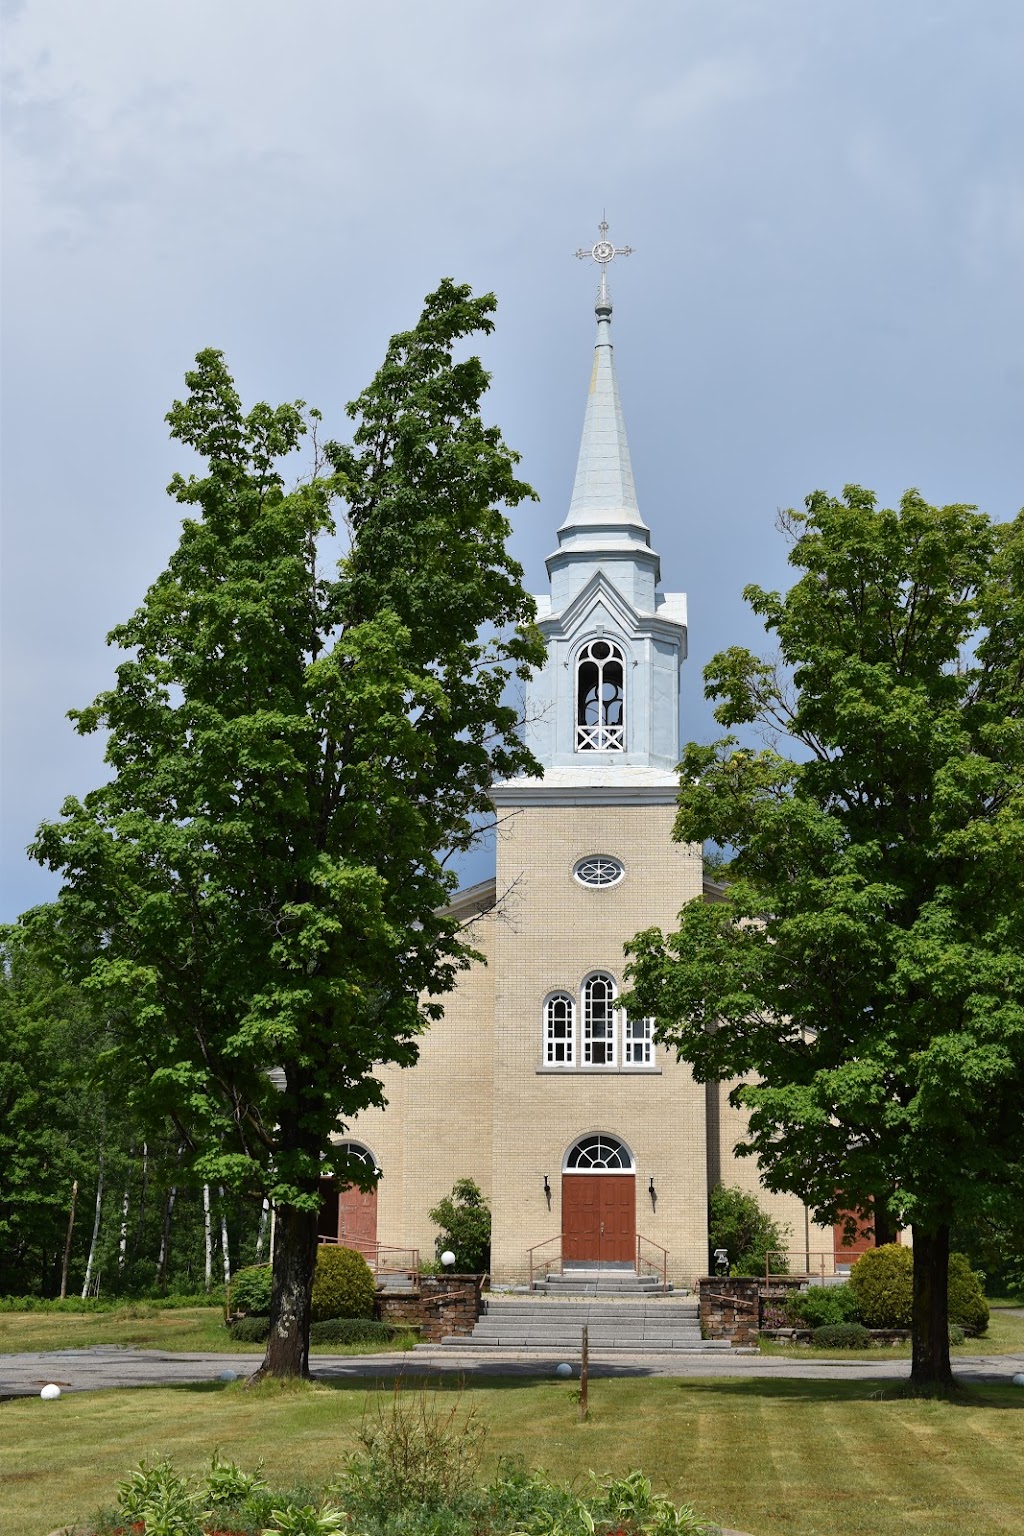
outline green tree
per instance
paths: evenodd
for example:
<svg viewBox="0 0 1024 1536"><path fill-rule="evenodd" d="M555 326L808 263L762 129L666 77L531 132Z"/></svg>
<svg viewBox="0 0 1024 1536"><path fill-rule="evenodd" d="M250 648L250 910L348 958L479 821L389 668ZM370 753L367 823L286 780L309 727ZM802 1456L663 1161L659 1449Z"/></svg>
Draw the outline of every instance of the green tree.
<svg viewBox="0 0 1024 1536"><path fill-rule="evenodd" d="M514 474L515 456L479 412L488 377L477 357L455 362L452 349L467 337L491 331L494 300L446 280L427 300L417 328L392 340L382 369L349 411L358 421L351 446L317 446L318 414L295 404L244 410L219 352L204 351L168 418L172 434L207 462L202 475L172 480L171 494L192 510L170 562L132 618L109 637L128 652L113 688L74 716L79 731L106 730L111 779L39 830L34 855L65 876L58 905L65 960L102 998L116 1046L106 1065L122 1074L135 1113L174 1120L190 1179L271 1196L278 1206L270 1335L262 1372L287 1375L306 1371L320 1175L363 1184L371 1175L331 1143L341 1120L384 1099L375 1066L415 1060L418 1037L474 951L445 906L455 884L449 856L475 837L493 780L538 767L516 734L516 710L504 701L512 677L525 678L544 655L518 565L506 553L509 524L501 509L533 494ZM334 534L336 498L347 502L348 547L336 571L324 567L323 539ZM281 465L309 437L314 451L306 476L287 492Z"/></svg>
<svg viewBox="0 0 1024 1536"><path fill-rule="evenodd" d="M771 1268L774 1273L786 1273L788 1266L784 1253L790 1234L789 1229L773 1220L761 1207L756 1196L737 1187L728 1187L720 1184L711 1190L708 1203L709 1219L708 1237L713 1273L714 1251L721 1248L727 1250L731 1274L752 1276L765 1274L767 1255L772 1254Z"/></svg>
<svg viewBox="0 0 1024 1536"><path fill-rule="evenodd" d="M769 740L757 751L731 737L683 752L676 838L713 841L732 850L728 902L687 906L673 935L650 930L632 943L633 1010L658 1015L660 1037L676 1046L701 1079L744 1078L732 1097L750 1112L746 1151L757 1155L768 1188L798 1192L828 1222L846 1206L868 1216L879 1199L914 1238L913 1381L922 1386L950 1383L946 1298L950 1223L1021 1183L1024 1070L1024 517L1002 526L967 506L932 507L911 490L895 510L877 508L873 494L851 485L839 500L817 492L783 520L795 540L789 561L802 573L786 596L749 586L744 595L779 642L775 663L736 648L717 655L705 671L706 690L725 726L759 726Z"/></svg>
<svg viewBox="0 0 1024 1536"><path fill-rule="evenodd" d="M428 1213L429 1217L440 1229L435 1245L438 1260L447 1249L455 1254L454 1270L461 1273L485 1273L490 1265L491 1213L488 1202L476 1182L470 1178L456 1180L450 1195L445 1196Z"/></svg>

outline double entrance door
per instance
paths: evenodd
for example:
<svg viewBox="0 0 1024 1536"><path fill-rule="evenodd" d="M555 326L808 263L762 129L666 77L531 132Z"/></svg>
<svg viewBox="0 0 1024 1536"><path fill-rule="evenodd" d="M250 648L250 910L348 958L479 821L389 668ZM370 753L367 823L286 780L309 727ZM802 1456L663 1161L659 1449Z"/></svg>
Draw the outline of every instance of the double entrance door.
<svg viewBox="0 0 1024 1536"><path fill-rule="evenodd" d="M635 1175L631 1173L565 1173L562 1178L562 1263L611 1264L636 1263Z"/></svg>
<svg viewBox="0 0 1024 1536"><path fill-rule="evenodd" d="M338 1187L336 1179L326 1178L320 1182L321 1207L318 1226L319 1236L357 1250L372 1259L375 1249L377 1233L377 1190L364 1191L355 1186Z"/></svg>

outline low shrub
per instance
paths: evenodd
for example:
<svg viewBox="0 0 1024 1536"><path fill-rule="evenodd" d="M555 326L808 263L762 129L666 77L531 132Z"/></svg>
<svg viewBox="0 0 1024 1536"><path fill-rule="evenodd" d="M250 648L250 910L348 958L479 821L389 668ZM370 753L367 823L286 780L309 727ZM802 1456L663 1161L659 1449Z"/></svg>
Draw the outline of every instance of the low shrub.
<svg viewBox="0 0 1024 1536"><path fill-rule="evenodd" d="M849 1283L831 1286L815 1285L804 1291L794 1292L787 1298L784 1309L787 1321L793 1325L813 1328L859 1321L857 1301Z"/></svg>
<svg viewBox="0 0 1024 1536"><path fill-rule="evenodd" d="M867 1251L853 1265L849 1284L855 1298L860 1322L868 1328L883 1329L908 1328L911 1324L913 1289L913 1255L910 1249L898 1244L887 1244Z"/></svg>
<svg viewBox="0 0 1024 1536"><path fill-rule="evenodd" d="M388 1343L406 1335L408 1331L399 1325L363 1318L335 1318L311 1324L310 1344L326 1345L331 1344L344 1345L360 1343Z"/></svg>
<svg viewBox="0 0 1024 1536"><path fill-rule="evenodd" d="M232 1279L230 1297L232 1311L253 1314L269 1315L272 1289L272 1268L268 1265L246 1267L238 1270Z"/></svg>
<svg viewBox="0 0 1024 1536"><path fill-rule="evenodd" d="M316 1323L345 1318L372 1318L377 1287L373 1274L362 1255L352 1249L324 1243L318 1248L312 1296L312 1321Z"/></svg>
<svg viewBox="0 0 1024 1536"><path fill-rule="evenodd" d="M986 1332L989 1322L989 1308L983 1290L982 1277L972 1269L966 1256L961 1253L951 1253L949 1257L948 1300L950 1325L962 1329L968 1336Z"/></svg>
<svg viewBox="0 0 1024 1536"><path fill-rule="evenodd" d="M245 1316L233 1320L229 1325L229 1332L232 1339L240 1343L265 1343L269 1336L270 1323L269 1316L254 1314Z"/></svg>
<svg viewBox="0 0 1024 1536"><path fill-rule="evenodd" d="M871 1334L861 1323L847 1322L817 1327L812 1334L812 1343L816 1348L831 1349L861 1349L870 1347L872 1343Z"/></svg>
<svg viewBox="0 0 1024 1536"><path fill-rule="evenodd" d="M0 1297L0 1313L31 1312L65 1314L100 1314L117 1312L136 1306L156 1311L176 1309L222 1308L224 1299L223 1287L216 1287L209 1293L164 1293L153 1295L82 1298L78 1296L50 1299L37 1296L12 1296Z"/></svg>
<svg viewBox="0 0 1024 1536"><path fill-rule="evenodd" d="M949 1327L949 1342L951 1346L959 1345L963 1345L966 1337L964 1329L960 1326L952 1323Z"/></svg>

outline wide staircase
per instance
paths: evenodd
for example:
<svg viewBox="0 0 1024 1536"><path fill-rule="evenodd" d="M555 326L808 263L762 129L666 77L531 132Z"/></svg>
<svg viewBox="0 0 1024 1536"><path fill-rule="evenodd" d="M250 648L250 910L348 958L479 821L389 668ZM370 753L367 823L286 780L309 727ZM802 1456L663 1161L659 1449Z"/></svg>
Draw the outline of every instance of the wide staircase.
<svg viewBox="0 0 1024 1536"><path fill-rule="evenodd" d="M498 1348L563 1354L570 1360L579 1355L583 1327L587 1326L589 1348L594 1352L663 1353L731 1350L728 1341L702 1341L696 1300L657 1295L608 1295L603 1291L592 1296L543 1294L486 1297L483 1312L471 1335L444 1339L443 1344L471 1348Z"/></svg>

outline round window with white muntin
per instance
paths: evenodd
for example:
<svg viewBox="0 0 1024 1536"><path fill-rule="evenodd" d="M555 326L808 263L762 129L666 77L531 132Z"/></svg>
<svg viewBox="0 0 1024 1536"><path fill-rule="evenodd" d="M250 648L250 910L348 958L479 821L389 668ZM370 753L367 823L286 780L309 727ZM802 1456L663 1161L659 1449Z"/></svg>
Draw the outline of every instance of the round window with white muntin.
<svg viewBox="0 0 1024 1536"><path fill-rule="evenodd" d="M624 878L625 872L624 866L620 860L614 857L601 855L588 857L578 861L574 867L573 874L578 883L593 888L605 888L616 885Z"/></svg>

